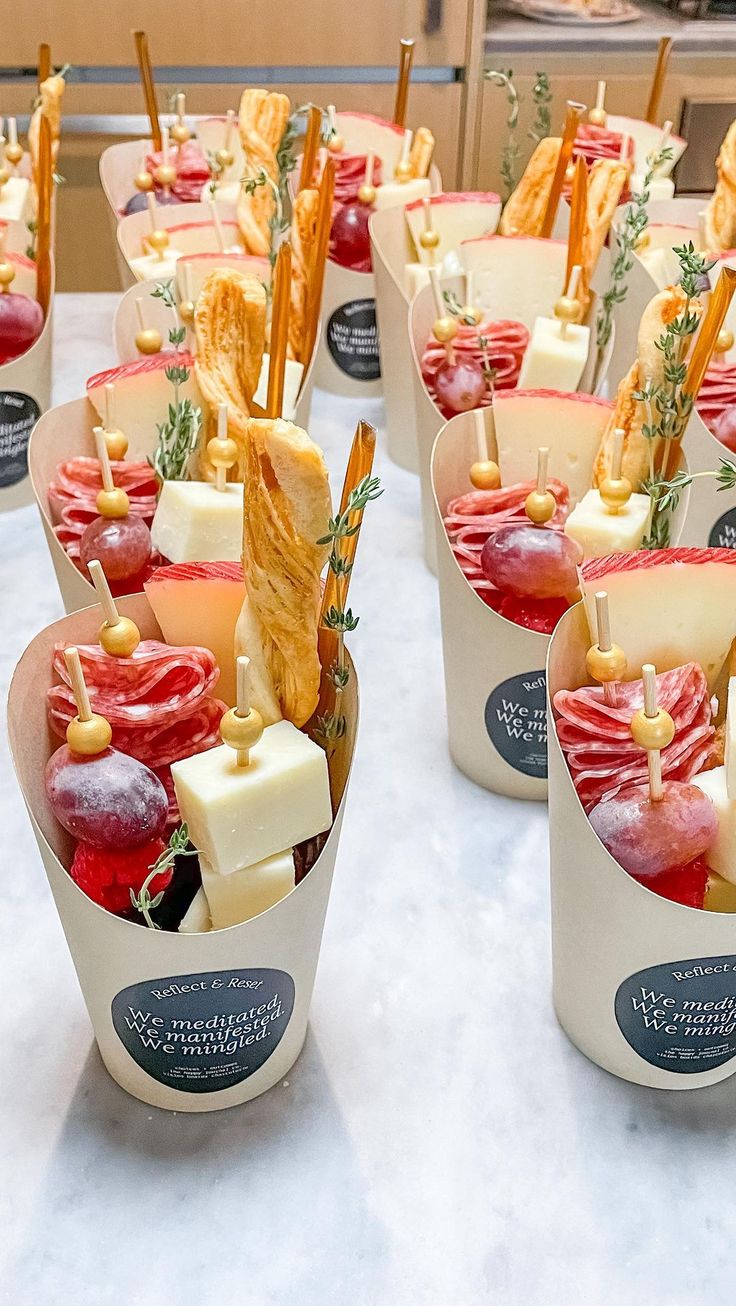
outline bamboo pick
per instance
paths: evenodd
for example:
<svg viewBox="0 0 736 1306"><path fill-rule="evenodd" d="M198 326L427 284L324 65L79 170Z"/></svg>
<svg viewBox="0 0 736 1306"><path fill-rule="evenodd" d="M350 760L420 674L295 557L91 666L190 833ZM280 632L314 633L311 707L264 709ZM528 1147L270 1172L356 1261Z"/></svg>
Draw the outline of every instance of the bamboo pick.
<svg viewBox="0 0 736 1306"><path fill-rule="evenodd" d="M649 99L645 115L645 121L655 125L658 119L660 103L668 64L673 42L672 37L662 36L659 41L657 59L650 90Z"/></svg>
<svg viewBox="0 0 736 1306"><path fill-rule="evenodd" d="M565 297L573 300L577 300L578 291L582 273L582 268L578 262L571 269L569 280L566 282ZM570 324L564 317L559 323L560 329L560 338L566 341L568 328Z"/></svg>
<svg viewBox="0 0 736 1306"><path fill-rule="evenodd" d="M322 117L320 109L314 105L310 106L302 156L299 184L299 191L312 186L321 130Z"/></svg>
<svg viewBox="0 0 736 1306"><path fill-rule="evenodd" d="M595 599L597 634L597 644L600 652L606 653L612 650L612 643L608 595L606 591L601 591L595 594ZM617 707L617 694L616 683L612 681L603 681L603 691L604 701L608 706Z"/></svg>
<svg viewBox="0 0 736 1306"><path fill-rule="evenodd" d="M325 268L329 244L334 192L335 170L334 158L330 156L325 163L319 190L319 198L314 245L309 270L305 311L305 330L302 361L305 375L314 351L320 317Z"/></svg>
<svg viewBox="0 0 736 1306"><path fill-rule="evenodd" d="M102 564L96 559L92 559L88 564L88 570L95 588L105 620L110 628L118 625L121 619L109 586Z"/></svg>
<svg viewBox="0 0 736 1306"><path fill-rule="evenodd" d="M104 435L104 429L101 427L94 427L93 433L100 470L102 485L105 492L109 493L115 490L115 485Z"/></svg>
<svg viewBox="0 0 736 1306"><path fill-rule="evenodd" d="M490 459L488 444L487 434L483 409L479 408L473 411L473 415L477 450L477 461L484 462Z"/></svg>
<svg viewBox="0 0 736 1306"><path fill-rule="evenodd" d="M208 205L212 222L219 253L225 253L225 238L219 215L217 211L217 206L215 202L211 200Z"/></svg>
<svg viewBox="0 0 736 1306"><path fill-rule="evenodd" d="M409 86L413 62L415 43L413 39L401 39L400 44L398 74L393 119L394 123L401 127L405 126Z"/></svg>
<svg viewBox="0 0 736 1306"><path fill-rule="evenodd" d="M571 157L578 126L586 108L585 104L568 100L561 148L551 186L540 234L544 239L551 236L562 192L565 176Z"/></svg>
<svg viewBox="0 0 736 1306"><path fill-rule="evenodd" d="M81 665L78 649L73 645L64 650L63 655L70 678L72 691L77 708L77 714L80 721L86 722L92 720L93 715L88 692Z"/></svg>
<svg viewBox="0 0 736 1306"><path fill-rule="evenodd" d="M266 414L270 418L282 417L285 368L288 343L288 332L291 295L292 257L291 244L286 240L279 249L274 270L273 287Z"/></svg>
<svg viewBox="0 0 736 1306"><path fill-rule="evenodd" d="M658 713L656 671L654 664L644 664L642 668L642 674L644 697L644 714L649 718L656 719ZM660 801L663 796L661 753L660 749L648 749L647 753L650 793L651 800L655 802Z"/></svg>
<svg viewBox="0 0 736 1306"><path fill-rule="evenodd" d="M579 155L575 163L575 170L572 190L570 220L568 239L565 287L569 286L574 266L583 266L583 248L586 224L588 172L585 159ZM565 289L565 294L572 293Z"/></svg>
<svg viewBox="0 0 736 1306"><path fill-rule="evenodd" d="M134 31L133 33L141 81L147 113L149 118L153 151L160 151L162 142L161 133L156 101L156 96L150 57L147 34L143 31Z"/></svg>
<svg viewBox="0 0 736 1306"><path fill-rule="evenodd" d="M37 182L38 194L36 261L37 276L36 297L46 318L49 309L51 293L51 218L53 175L51 129L48 119L42 115L40 119L39 134L39 149Z"/></svg>

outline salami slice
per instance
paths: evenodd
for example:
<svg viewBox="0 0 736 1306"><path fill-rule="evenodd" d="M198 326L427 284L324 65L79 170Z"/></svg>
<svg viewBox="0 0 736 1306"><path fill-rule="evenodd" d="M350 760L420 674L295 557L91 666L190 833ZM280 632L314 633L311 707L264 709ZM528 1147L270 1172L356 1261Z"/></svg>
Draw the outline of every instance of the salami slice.
<svg viewBox="0 0 736 1306"><path fill-rule="evenodd" d="M332 155L335 165L335 183L333 213L335 208L342 205L355 202L358 198L358 192L365 179L367 155L343 153ZM382 183L382 162L379 156L374 156L372 185L377 186Z"/></svg>
<svg viewBox="0 0 736 1306"><path fill-rule="evenodd" d="M521 323L507 320L501 320L473 326L463 323L458 323L458 332L452 343L458 357L471 358L483 368L493 371L493 385L495 389L511 389L517 386L524 353L529 341L529 330ZM422 376L432 399L446 418L454 416L453 412L439 404L436 397L435 378L438 369L447 357L445 347L431 336L426 345L421 360ZM492 392L489 386L480 406L491 406Z"/></svg>
<svg viewBox="0 0 736 1306"><path fill-rule="evenodd" d="M732 435L727 439L722 432L721 417L736 405L736 364L716 363L711 364L704 378L697 400L698 412L711 433L732 451L736 451L736 441Z"/></svg>
<svg viewBox="0 0 736 1306"><path fill-rule="evenodd" d="M211 179L211 170L199 145L190 140L172 151L172 158L176 168L176 178L171 188L172 193L181 203L201 201L203 186ZM150 152L146 158L146 169L152 173L163 161L162 152Z"/></svg>
<svg viewBox="0 0 736 1306"><path fill-rule="evenodd" d="M54 524L60 523L65 506L83 507L88 510L95 510L97 493L103 488L98 459L79 455L59 465L48 492L50 510ZM114 484L125 490L130 499L131 509L148 519L152 519L156 506L158 487L157 477L148 463L143 461L110 461Z"/></svg>
<svg viewBox="0 0 736 1306"><path fill-rule="evenodd" d="M627 785L646 783L648 772L647 754L632 740L630 729L632 714L643 706L643 682L639 680L616 685L616 707L605 704L603 687L598 686L559 691L554 698L558 739L566 757L579 798L588 812L599 802L611 798ZM657 675L657 703L672 716L676 730L674 739L661 753L663 778L686 782L703 769L712 748L715 733L707 681L700 664L691 662Z"/></svg>
<svg viewBox="0 0 736 1306"><path fill-rule="evenodd" d="M502 526L527 521L524 506L528 494L536 488L536 482L531 480L495 490L472 490L450 501L447 507L444 523L455 558L472 588L491 606L496 606L496 598L500 603L501 595L485 577L480 568L480 554L488 538ZM555 478L549 478L547 487L557 500L558 508L549 525L554 529L561 529L568 514L569 494L568 487Z"/></svg>

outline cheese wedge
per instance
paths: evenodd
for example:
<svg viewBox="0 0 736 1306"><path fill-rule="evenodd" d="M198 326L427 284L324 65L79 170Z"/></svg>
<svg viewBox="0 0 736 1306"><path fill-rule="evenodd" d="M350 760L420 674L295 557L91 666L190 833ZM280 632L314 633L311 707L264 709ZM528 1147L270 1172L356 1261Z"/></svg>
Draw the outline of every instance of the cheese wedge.
<svg viewBox="0 0 736 1306"><path fill-rule="evenodd" d="M156 252L128 260L130 267L136 277L139 281L154 280L159 281L169 279L175 275L176 263L183 252L170 244L161 257Z"/></svg>
<svg viewBox="0 0 736 1306"><path fill-rule="evenodd" d="M576 392L587 361L591 331L586 325L568 324L563 334L560 322L553 318L539 316L535 321L530 342L524 356L519 378L519 388L552 388L569 392Z"/></svg>
<svg viewBox="0 0 736 1306"><path fill-rule="evenodd" d="M436 251L438 261L444 258L449 251L457 249L462 241L495 232L501 213L501 198L494 192L443 192L430 197L432 228L439 234L439 244ZM420 250L419 237L425 226L424 207L420 199L406 207L406 220L415 249Z"/></svg>
<svg viewBox="0 0 736 1306"><path fill-rule="evenodd" d="M633 493L626 504L616 513L611 513L604 503L597 489L590 489L573 509L564 525L565 533L578 542L583 549L585 558L601 557L612 553L627 552L640 548L647 528L651 500L648 495Z"/></svg>
<svg viewBox="0 0 736 1306"><path fill-rule="evenodd" d="M239 561L242 551L243 483L228 482L221 492L212 482L167 480L163 483L151 528L152 544L171 563L206 561Z"/></svg>
<svg viewBox="0 0 736 1306"><path fill-rule="evenodd" d="M198 933L209 932L211 928L210 907L203 887L200 887L194 897L185 915L179 925L178 932L183 933Z"/></svg>
<svg viewBox="0 0 736 1306"><path fill-rule="evenodd" d="M250 866L235 871L231 874L222 875L213 870L204 857L200 856L202 884L213 929L223 929L253 918L273 906L291 892L295 884L295 873L292 849L287 849Z"/></svg>
<svg viewBox="0 0 736 1306"><path fill-rule="evenodd" d="M191 840L216 874L229 875L283 850L284 841L291 847L328 829L333 822L327 762L324 751L290 722L283 720L266 727L258 744L251 750L249 766L238 766L235 750L223 745L173 763L171 770L182 819L187 823Z"/></svg>
<svg viewBox="0 0 736 1306"><path fill-rule="evenodd" d="M157 425L167 420L168 406L173 400L173 386L164 373L174 359L170 350L156 354L95 375L87 381L87 395L102 422L105 418L105 383L114 383L115 416L116 424L127 436L131 443L127 458L144 457L155 447ZM195 406L201 407L202 400L194 375L193 356L182 351L178 361L189 370L189 377L179 388L180 399L189 398Z"/></svg>
<svg viewBox="0 0 736 1306"><path fill-rule="evenodd" d="M590 488L594 463L603 433L609 422L612 404L585 394L556 392L551 390L519 390L497 392L494 401L494 415L497 445L497 458L504 487L523 481L535 475L539 446L546 446L550 450L549 475L557 477L569 487L571 503L576 504Z"/></svg>
<svg viewBox="0 0 736 1306"><path fill-rule="evenodd" d="M405 265L405 284L407 293L409 300L413 299L415 295L429 283L430 279L428 265L416 262L412 262Z"/></svg>
<svg viewBox="0 0 736 1306"><path fill-rule="evenodd" d="M208 648L214 655L220 669L220 677L214 689L215 695L230 706L236 703L236 668L234 650L235 629L245 596L245 587L240 563L217 563L195 563L156 568L144 586L145 592L166 643L175 646L198 646Z"/></svg>
<svg viewBox="0 0 736 1306"><path fill-rule="evenodd" d="M378 211L405 205L409 203L429 196L431 192L431 183L429 178L412 178L405 182L393 181L384 183L376 188L374 207Z"/></svg>
<svg viewBox="0 0 736 1306"><path fill-rule="evenodd" d="M23 221L30 216L30 182L26 179L19 177L11 177L0 190L0 220L7 222Z"/></svg>
<svg viewBox="0 0 736 1306"><path fill-rule="evenodd" d="M671 200L674 196L674 183L670 177L657 175L653 177L648 187L649 201ZM645 173L634 173L630 181L630 190L633 195L639 195L644 191Z"/></svg>
<svg viewBox="0 0 736 1306"><path fill-rule="evenodd" d="M523 323L531 332L537 317L550 315L565 278L567 251L566 242L525 237L492 236L462 241L460 255L465 270L474 273L474 300L494 322L505 319Z"/></svg>
<svg viewBox="0 0 736 1306"><path fill-rule="evenodd" d="M722 766L701 773L693 778L692 783L708 795L713 803L718 820L718 836L706 853L708 865L726 880L736 885L736 803L728 797L726 779L726 767Z"/></svg>

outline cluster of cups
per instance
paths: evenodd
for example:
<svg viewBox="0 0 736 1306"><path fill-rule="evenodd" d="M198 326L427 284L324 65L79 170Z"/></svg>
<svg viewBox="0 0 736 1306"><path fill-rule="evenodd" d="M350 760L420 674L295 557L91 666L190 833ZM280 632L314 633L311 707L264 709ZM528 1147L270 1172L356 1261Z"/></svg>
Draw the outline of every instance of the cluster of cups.
<svg viewBox="0 0 736 1306"><path fill-rule="evenodd" d="M687 982L711 995L714 974L725 984L736 959L736 925L731 917L691 910L658 897L627 876L597 839L580 805L552 724L547 742L548 695L584 683L589 630L582 602L565 613L551 637L517 626L484 604L462 575L447 539L443 518L450 500L469 489L468 470L478 457L478 415L468 412L445 421L424 384L419 363L436 314L431 285L410 296L406 278L408 220L416 237L427 212L420 203L413 214L400 208L375 212L370 221L372 273L355 272L329 262L325 280L322 333L312 376L305 382L295 420L307 426L311 383L355 398L384 394L391 459L420 476L425 558L439 579L450 751L460 770L494 794L543 801L550 797L555 1007L564 1029L591 1059L626 1079L661 1087L696 1087L730 1074L736 1043L726 1056L665 1059L659 1021L639 1020L636 995L650 992L667 1015L674 972L697 972ZM54 538L46 508L46 490L60 459L93 451L86 400L46 412L30 441L31 475L68 615L33 639L18 667L9 698L10 740L21 786L105 1064L119 1084L147 1103L180 1110L213 1110L247 1101L279 1081L297 1057L304 1040L357 728L357 678L344 706L348 729L339 751L333 795L335 818L327 843L309 873L286 898L254 920L206 935L151 932L105 912L82 893L63 868L70 849L45 800L43 773L49 746L45 707L54 644L94 642L100 621L91 590ZM432 170L430 209L442 286L463 301L465 272L471 268L479 307L531 327L559 293L565 266L564 213L553 240L496 237L501 205L497 195L442 193L439 174ZM137 357L140 329L163 333L168 325L162 303L146 295L146 324L138 320L135 303L145 292L131 268L149 217L142 212L119 218L142 147L137 143L107 150L100 168L115 227L126 293L117 312L115 336L121 362ZM617 641L626 647L630 669L660 656L664 668L662 603L678 603L678 568L662 566L637 573L637 583L618 590L611 613ZM173 1031L208 1021L228 1029L249 1006L274 1013L268 1039L240 1051L234 1036L228 1072L218 1078L203 1059L187 1057ZM732 639L721 588L736 570L693 554L704 612L719 611L719 630L701 634L693 619L689 654L715 675ZM726 542L722 508L707 477L683 494L673 528L673 543L703 547ZM213 253L211 212L198 204L162 208L159 221L182 245L197 280ZM594 388L603 388L608 364L615 384L622 342L634 340L641 312L657 287L637 259L626 303L620 308L606 365L597 369ZM391 168L401 149L401 132L360 115L338 114L337 127L350 150L373 150ZM691 470L712 470L722 449L694 413L685 443ZM549 394L539 392L539 424L554 463L564 464L565 433L550 422ZM161 635L145 596L118 600L119 611L135 621L145 639ZM491 410L483 410L487 457L499 458ZM129 432L131 458L150 454L143 429ZM329 326L337 320L342 328L340 357L329 344ZM592 463L577 469L581 493L590 486ZM594 289L607 282L608 254L601 260ZM441 255L463 246L463 268ZM235 212L218 205L221 224L235 223ZM37 391L41 408L48 403L48 389ZM680 201L665 207L670 224Z"/></svg>

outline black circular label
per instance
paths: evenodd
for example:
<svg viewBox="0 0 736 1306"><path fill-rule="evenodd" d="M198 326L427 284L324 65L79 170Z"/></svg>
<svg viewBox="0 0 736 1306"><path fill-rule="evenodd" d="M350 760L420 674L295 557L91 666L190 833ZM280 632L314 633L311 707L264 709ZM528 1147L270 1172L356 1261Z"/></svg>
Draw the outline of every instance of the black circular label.
<svg viewBox="0 0 736 1306"><path fill-rule="evenodd" d="M708 543L709 547L726 548L736 548L736 508L732 508L718 519L714 524L709 534Z"/></svg>
<svg viewBox="0 0 736 1306"><path fill-rule="evenodd" d="M726 955L664 964L645 969L631 976L620 985L615 997L615 1016L621 1032L634 1051L649 1064L676 1074L703 1073L720 1066L736 1056L736 956Z"/></svg>
<svg viewBox="0 0 736 1306"><path fill-rule="evenodd" d="M326 338L330 354L339 369L354 380L367 382L376 380L381 376L378 346L378 337L374 299L361 299L340 305L330 317L327 325Z"/></svg>
<svg viewBox="0 0 736 1306"><path fill-rule="evenodd" d="M183 1092L196 1093L220 1091L239 1083L255 1073L271 1056L288 1026L294 1003L294 981L287 972L264 968L210 972L175 976L135 984L117 993L112 1004L112 1020L120 1040L138 1065L155 1080Z"/></svg>
<svg viewBox="0 0 736 1306"><path fill-rule="evenodd" d="M40 407L33 398L21 392L9 391L0 391L0 487L5 487L15 484L28 474L27 449L31 432L40 415Z"/></svg>
<svg viewBox="0 0 736 1306"><path fill-rule="evenodd" d="M546 683L544 671L531 671L502 682L491 692L485 707L485 725L492 743L503 759L516 770L527 776L543 779L547 779L547 738Z"/></svg>

